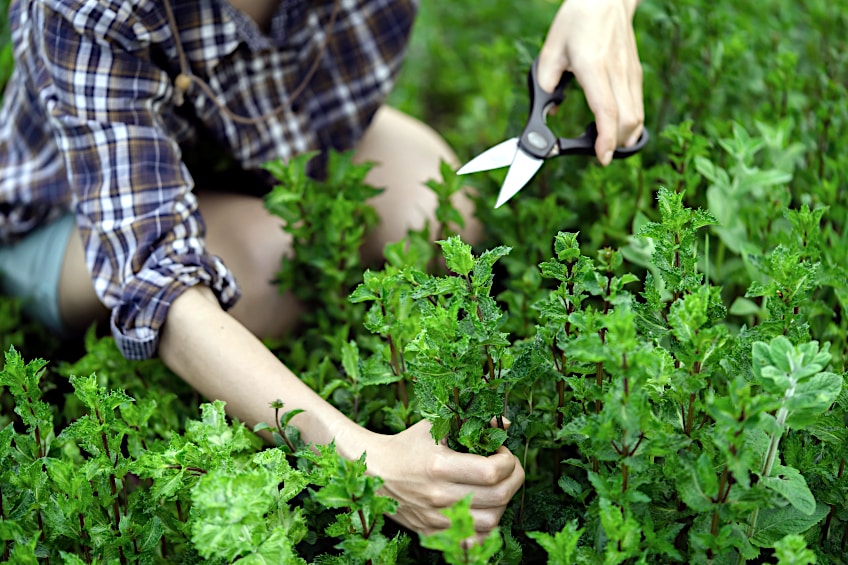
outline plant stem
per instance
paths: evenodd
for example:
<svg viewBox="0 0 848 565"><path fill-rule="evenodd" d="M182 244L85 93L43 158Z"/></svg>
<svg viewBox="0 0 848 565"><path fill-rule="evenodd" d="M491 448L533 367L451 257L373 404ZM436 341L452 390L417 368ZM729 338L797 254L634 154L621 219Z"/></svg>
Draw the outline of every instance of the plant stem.
<svg viewBox="0 0 848 565"><path fill-rule="evenodd" d="M116 532L118 531L120 520L120 509L119 500L114 473L109 473L109 481L111 493L113 500L113 515ZM110 451L108 445L108 441L105 433L101 433L101 438L105 453L109 461L112 462ZM103 422L96 410L95 413L102 425Z"/></svg>
<svg viewBox="0 0 848 565"><path fill-rule="evenodd" d="M506 426L504 420L507 413L508 406L509 390L508 384L506 384L504 390L502 408L502 412L496 416L497 425L501 429L506 430Z"/></svg>
<svg viewBox="0 0 848 565"><path fill-rule="evenodd" d="M727 466L725 466L720 481L716 499L714 502L718 504L723 504L725 501L729 492L730 487L728 481L729 472ZM719 511L718 507L714 509L711 526L711 534L715 537L718 533Z"/></svg>
<svg viewBox="0 0 848 565"><path fill-rule="evenodd" d="M622 463L622 496L626 493L628 487L629 469L628 465L626 463Z"/></svg>
<svg viewBox="0 0 848 565"><path fill-rule="evenodd" d="M524 511L526 494L526 481L522 485L522 490L520 500L517 523L521 523ZM525 436L524 449L522 460L522 468L526 470L527 468L527 460L529 452L530 437ZM529 407L528 414L531 419L534 411L534 405L533 390L531 388L527 402Z"/></svg>
<svg viewBox="0 0 848 565"><path fill-rule="evenodd" d="M396 345L391 335L389 333L387 340L390 350L390 357L391 355L390 365L395 376L401 378L397 382L397 394L404 407L407 408L409 404L408 396L403 375L405 371L402 365L403 359L399 353ZM384 318L386 314L385 306L381 304Z"/></svg>
<svg viewBox="0 0 848 565"><path fill-rule="evenodd" d="M599 395L603 394L602 393L603 387L603 363L599 361L596 365L596 383L599 389ZM596 398L595 403L595 413L600 414L603 404L600 398Z"/></svg>
<svg viewBox="0 0 848 565"><path fill-rule="evenodd" d="M353 419L354 421L358 421L359 399L359 394L354 394L353 399L354 403L353 408Z"/></svg>
<svg viewBox="0 0 848 565"><path fill-rule="evenodd" d="M688 436L691 435L694 424L694 403L697 395L693 392L690 396L688 406L688 410L686 410L686 419L684 427L684 434Z"/></svg>
<svg viewBox="0 0 848 565"><path fill-rule="evenodd" d="M772 433L765 461L761 472L762 476L766 477L770 476L777 454L779 443L782 436L784 426L788 415L788 410L782 405L776 416L778 432ZM755 508L752 512L747 531L747 537L752 538L758 517L758 508ZM785 397L791 397L794 393L794 383L786 392ZM738 564L744 563L744 559L740 552Z"/></svg>
<svg viewBox="0 0 848 565"><path fill-rule="evenodd" d="M82 512L78 512L78 518L80 529L80 534L81 540L85 540L88 536L85 527L85 521ZM86 557L86 562L90 563L91 559L90 550L87 544L83 546L84 553Z"/></svg>
<svg viewBox="0 0 848 565"><path fill-rule="evenodd" d="M42 515L41 508L39 507L36 514L37 519L37 523L40 533L40 537L43 543L46 542L46 534L44 530ZM46 557L46 563L49 565L49 557Z"/></svg>
<svg viewBox="0 0 848 565"><path fill-rule="evenodd" d="M558 399L557 404L557 415L556 413L557 430L561 430L564 423L564 417L563 410L565 403L565 383L562 379L558 381L556 386ZM561 461L563 458L563 447L558 443L554 455L554 476L559 477L562 472Z"/></svg>
<svg viewBox="0 0 848 565"><path fill-rule="evenodd" d="M368 526L366 518L365 518L363 510L361 508L357 510L357 514L360 520L362 528L363 533L363 537L368 540L371 532ZM355 502L355 497L354 500Z"/></svg>

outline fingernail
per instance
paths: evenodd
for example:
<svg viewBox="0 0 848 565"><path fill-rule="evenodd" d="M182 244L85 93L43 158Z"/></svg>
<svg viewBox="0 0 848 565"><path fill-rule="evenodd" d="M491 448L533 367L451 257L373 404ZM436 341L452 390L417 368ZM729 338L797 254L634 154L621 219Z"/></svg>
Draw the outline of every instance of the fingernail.
<svg viewBox="0 0 848 565"><path fill-rule="evenodd" d="M610 150L605 153L604 154L601 163L604 166L608 166L611 161L613 156L613 152L614 151Z"/></svg>

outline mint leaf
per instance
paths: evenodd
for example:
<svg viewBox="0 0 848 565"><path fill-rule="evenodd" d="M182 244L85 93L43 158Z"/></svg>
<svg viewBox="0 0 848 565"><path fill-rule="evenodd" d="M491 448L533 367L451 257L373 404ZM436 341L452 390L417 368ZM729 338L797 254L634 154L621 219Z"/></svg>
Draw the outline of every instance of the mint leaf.
<svg viewBox="0 0 848 565"><path fill-rule="evenodd" d="M829 510L827 505L819 503L811 514L804 514L792 505L777 509L765 509L760 512L758 521L751 538L752 543L761 547L774 547L777 542L788 534L802 534L819 522L828 514Z"/></svg>

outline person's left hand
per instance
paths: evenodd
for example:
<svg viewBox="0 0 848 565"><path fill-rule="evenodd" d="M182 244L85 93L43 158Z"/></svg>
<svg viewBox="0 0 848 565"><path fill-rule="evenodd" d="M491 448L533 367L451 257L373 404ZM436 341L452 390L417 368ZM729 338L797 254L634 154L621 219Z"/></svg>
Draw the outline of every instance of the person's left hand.
<svg viewBox="0 0 848 565"><path fill-rule="evenodd" d="M589 106L595 116L598 134L594 149L599 160L605 166L610 163L614 149L635 144L641 136L644 119L644 110L642 88L642 69L638 54L632 22L638 0L566 0L558 10L539 55L538 78L539 84L546 92L553 92L565 71L572 72L584 91Z"/></svg>
<svg viewBox="0 0 848 565"><path fill-rule="evenodd" d="M366 450L368 470L385 480L381 493L399 501L398 511L391 518L406 527L426 535L451 526L443 511L468 494L472 494L471 509L477 541L483 541L498 524L508 504L524 481L524 471L518 459L504 446L488 457L454 451L447 447L446 442L435 443L431 435L429 422L422 421L395 435L375 435Z"/></svg>

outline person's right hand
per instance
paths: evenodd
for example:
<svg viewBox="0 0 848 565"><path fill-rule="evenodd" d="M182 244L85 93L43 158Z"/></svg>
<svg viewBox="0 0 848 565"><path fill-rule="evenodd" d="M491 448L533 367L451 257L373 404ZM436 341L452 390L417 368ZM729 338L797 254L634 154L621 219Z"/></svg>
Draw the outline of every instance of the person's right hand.
<svg viewBox="0 0 848 565"><path fill-rule="evenodd" d="M608 165L616 148L634 145L639 139L643 129L644 115L641 67L632 23L638 0L566 0L556 14L539 55L538 78L539 84L546 92L553 92L565 71L571 71L583 89L587 102L595 117L598 134L595 146L596 154L601 164Z"/></svg>
<svg viewBox="0 0 848 565"><path fill-rule="evenodd" d="M397 513L390 517L404 526L425 535L449 527L450 523L442 511L472 492L471 512L479 540L484 539L498 524L507 504L524 482L524 471L518 459L505 447L500 447L495 454L487 457L455 452L443 442L436 444L430 434L430 424L424 420L393 436L382 435L374 437L365 457L369 472L382 478L385 482L381 493L399 501Z"/></svg>

